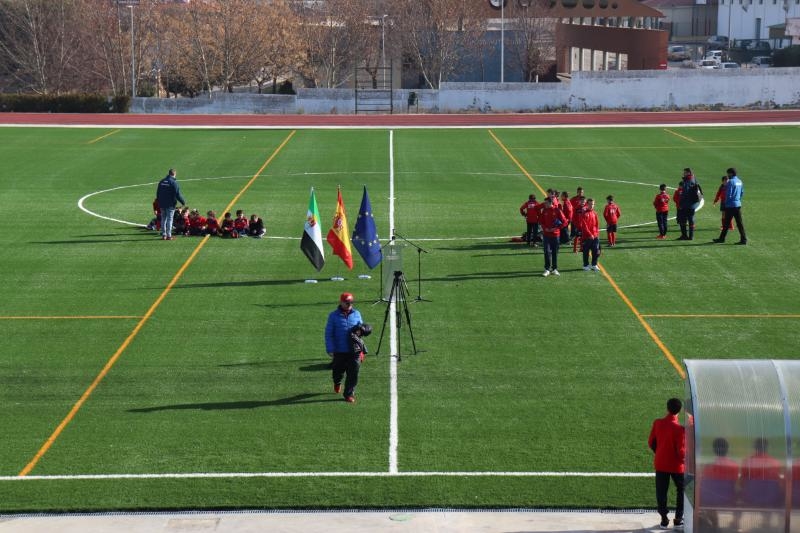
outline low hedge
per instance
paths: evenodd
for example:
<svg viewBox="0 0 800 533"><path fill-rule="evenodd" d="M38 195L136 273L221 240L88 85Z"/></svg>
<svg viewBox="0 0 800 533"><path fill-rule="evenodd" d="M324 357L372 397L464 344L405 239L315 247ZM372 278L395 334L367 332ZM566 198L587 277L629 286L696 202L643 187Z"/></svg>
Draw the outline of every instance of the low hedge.
<svg viewBox="0 0 800 533"><path fill-rule="evenodd" d="M111 97L98 94L35 95L30 94L0 94L0 112L79 113L127 113L130 106L130 96L117 96Z"/></svg>

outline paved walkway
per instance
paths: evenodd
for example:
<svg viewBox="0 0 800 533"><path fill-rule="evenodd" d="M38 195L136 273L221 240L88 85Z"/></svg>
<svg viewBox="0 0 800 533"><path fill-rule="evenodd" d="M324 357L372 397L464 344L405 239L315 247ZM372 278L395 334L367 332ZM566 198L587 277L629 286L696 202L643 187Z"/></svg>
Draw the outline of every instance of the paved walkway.
<svg viewBox="0 0 800 533"><path fill-rule="evenodd" d="M243 533L257 532L306 533L320 532L333 533L372 532L425 533L462 533L476 531L483 533L547 533L609 532L620 533L658 531L658 517L654 511L608 512L505 511L498 512L466 511L413 511L360 512L212 512L58 515L0 515L0 533L98 533L113 532L117 533L200 532Z"/></svg>

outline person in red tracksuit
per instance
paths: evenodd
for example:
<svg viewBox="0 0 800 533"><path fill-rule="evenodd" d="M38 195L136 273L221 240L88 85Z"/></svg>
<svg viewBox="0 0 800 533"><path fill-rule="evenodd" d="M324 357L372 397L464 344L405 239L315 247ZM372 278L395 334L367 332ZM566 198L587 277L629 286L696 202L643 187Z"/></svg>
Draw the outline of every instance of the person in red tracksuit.
<svg viewBox="0 0 800 533"><path fill-rule="evenodd" d="M220 227L218 219L217 219L214 211L208 211L207 213L205 235L218 236L220 233Z"/></svg>
<svg viewBox="0 0 800 533"><path fill-rule="evenodd" d="M571 223L574 211L573 206L566 191L561 193L561 202L559 203L559 207L567 220L567 226ZM560 239L560 244L565 244L569 243L571 234L575 228L569 229L565 226L564 228L561 228Z"/></svg>
<svg viewBox="0 0 800 533"><path fill-rule="evenodd" d="M609 195L607 198L607 204L604 209L603 215L607 225L606 229L607 233L608 245L612 247L616 245L616 238L617 224L618 220L621 216L621 212L618 206L614 202L613 196Z"/></svg>
<svg viewBox="0 0 800 533"><path fill-rule="evenodd" d="M581 236L581 243L583 255L583 267L584 271L600 271L597 264L600 254L599 223L597 215L594 209L594 199L590 198L586 202L586 207L578 220L579 225L578 229ZM588 261L591 252L591 267Z"/></svg>
<svg viewBox="0 0 800 533"><path fill-rule="evenodd" d="M667 499L669 484L671 478L676 487L676 505L674 519L674 527L681 527L683 523L685 455L686 451L685 436L685 428L678 422L678 415L682 408L682 401L676 398L670 398L667 403L667 414L663 418L657 419L653 422L648 441L648 445L655 454L654 459L657 508L661 517L660 528L667 529L669 525Z"/></svg>
<svg viewBox="0 0 800 533"><path fill-rule="evenodd" d="M560 242L560 233L563 227L565 230L567 225L567 220L563 213L558 207L553 205L553 198L549 196L545 199L545 207L541 212L539 218L539 223L542 229L544 246L544 252L545 268L543 276L547 277L551 274L559 276L557 261Z"/></svg>
<svg viewBox="0 0 800 533"><path fill-rule="evenodd" d="M670 199L668 194L666 192L666 185L662 183L659 187L659 192L655 197L653 202L656 212L656 217L659 231L659 235L655 238L662 240L666 238L669 206Z"/></svg>
<svg viewBox="0 0 800 533"><path fill-rule="evenodd" d="M530 194L528 200L519 207L520 214L526 218L527 227L526 228L526 241L529 246L536 246L536 242L538 241L538 222L539 214L538 203L535 195Z"/></svg>

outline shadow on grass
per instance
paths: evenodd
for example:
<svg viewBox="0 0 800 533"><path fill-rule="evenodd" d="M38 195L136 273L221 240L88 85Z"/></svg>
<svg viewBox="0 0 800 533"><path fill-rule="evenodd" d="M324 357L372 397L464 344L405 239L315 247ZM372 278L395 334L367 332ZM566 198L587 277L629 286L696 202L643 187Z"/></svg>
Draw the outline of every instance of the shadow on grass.
<svg viewBox="0 0 800 533"><path fill-rule="evenodd" d="M265 407L283 406L297 404L339 402L343 400L339 397L332 398L329 394L317 393L306 393L274 400L255 401L213 402L203 403L181 404L158 406L143 408L129 409L128 412L139 413L147 413L160 411L181 410L204 410L208 411L219 410L230 410L253 409ZM318 396L323 396L327 397L323 399L312 399Z"/></svg>

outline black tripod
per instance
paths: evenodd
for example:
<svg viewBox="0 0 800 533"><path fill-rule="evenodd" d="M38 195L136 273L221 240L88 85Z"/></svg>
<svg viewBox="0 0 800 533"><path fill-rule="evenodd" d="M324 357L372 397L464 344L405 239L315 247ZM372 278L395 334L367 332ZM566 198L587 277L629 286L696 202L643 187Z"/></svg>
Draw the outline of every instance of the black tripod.
<svg viewBox="0 0 800 533"><path fill-rule="evenodd" d="M410 245L415 248L418 254L418 294L414 301L417 302L430 302L431 300L424 299L421 295L421 281L422 277L421 270L421 259L422 253L427 253L429 252L418 245L399 234L395 230L394 236L398 237L402 240Z"/></svg>
<svg viewBox="0 0 800 533"><path fill-rule="evenodd" d="M408 289L406 281L402 271L394 271L393 283L390 291L389 300L389 305L387 305L378 345L375 354L379 355L391 307L391 303L395 302L395 319L397 330L397 340L398 344L397 357L399 362L401 360L400 339L400 331L402 328L402 320L404 315L412 343L413 352L416 356L417 351L412 328L411 319L407 303L408 295Z"/></svg>

